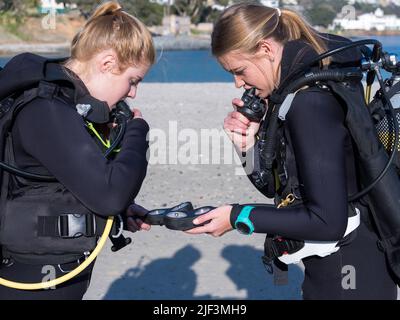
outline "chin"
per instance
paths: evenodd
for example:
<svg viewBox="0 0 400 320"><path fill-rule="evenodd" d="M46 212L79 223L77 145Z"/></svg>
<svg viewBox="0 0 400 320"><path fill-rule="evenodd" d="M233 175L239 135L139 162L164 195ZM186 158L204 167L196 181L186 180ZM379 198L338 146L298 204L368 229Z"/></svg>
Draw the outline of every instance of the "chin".
<svg viewBox="0 0 400 320"><path fill-rule="evenodd" d="M264 99L268 97L269 95L270 94L264 91L260 90L257 89L256 91L256 95L259 97Z"/></svg>

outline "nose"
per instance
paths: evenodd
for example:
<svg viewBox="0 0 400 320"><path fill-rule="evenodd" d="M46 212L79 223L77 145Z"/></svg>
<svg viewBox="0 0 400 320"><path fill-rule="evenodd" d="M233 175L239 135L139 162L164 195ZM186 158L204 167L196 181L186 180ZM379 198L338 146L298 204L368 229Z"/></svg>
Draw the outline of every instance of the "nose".
<svg viewBox="0 0 400 320"><path fill-rule="evenodd" d="M245 83L239 76L235 75L234 74L234 79L236 88L240 88L245 85Z"/></svg>
<svg viewBox="0 0 400 320"><path fill-rule="evenodd" d="M137 90L136 86L132 86L128 94L128 97L133 98L131 99L135 98L136 94L136 90Z"/></svg>

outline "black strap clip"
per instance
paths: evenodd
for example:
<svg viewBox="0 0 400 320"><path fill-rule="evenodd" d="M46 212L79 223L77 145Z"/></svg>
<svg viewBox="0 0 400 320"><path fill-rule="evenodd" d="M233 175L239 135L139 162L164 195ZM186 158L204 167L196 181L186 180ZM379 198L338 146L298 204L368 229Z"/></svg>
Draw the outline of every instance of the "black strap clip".
<svg viewBox="0 0 400 320"><path fill-rule="evenodd" d="M63 214L58 217L58 233L61 238L75 238L83 236L88 237L94 237L96 230L96 225L94 215L90 214Z"/></svg>
<svg viewBox="0 0 400 320"><path fill-rule="evenodd" d="M130 237L125 237L122 232L123 232L124 226L124 222L123 218L119 215L115 217L113 228L113 231L115 231L110 233L109 238L113 245L112 244L111 250L114 252L118 251L128 245L133 241ZM119 224L116 223L117 218L119 220Z"/></svg>

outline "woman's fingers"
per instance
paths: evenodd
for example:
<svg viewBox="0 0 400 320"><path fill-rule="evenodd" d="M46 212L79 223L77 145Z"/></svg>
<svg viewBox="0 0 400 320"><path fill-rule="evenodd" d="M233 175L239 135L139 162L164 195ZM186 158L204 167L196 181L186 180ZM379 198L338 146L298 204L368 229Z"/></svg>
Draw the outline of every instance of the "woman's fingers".
<svg viewBox="0 0 400 320"><path fill-rule="evenodd" d="M240 112L234 111L233 113L232 111L231 118L234 119L239 120L239 121L248 126L250 124L250 120L248 119L242 114Z"/></svg>
<svg viewBox="0 0 400 320"><path fill-rule="evenodd" d="M213 210L208 213L198 217L192 222L195 224L200 224L207 223L203 226L202 226L188 230L186 233L191 234L197 234L206 233L216 237L222 236L223 234L232 229L230 222L230 214L232 207L231 205L219 207Z"/></svg>
<svg viewBox="0 0 400 320"><path fill-rule="evenodd" d="M142 220L140 219L136 219L136 223L142 231L143 230L149 231L151 229L151 225L150 225L146 223Z"/></svg>
<svg viewBox="0 0 400 320"><path fill-rule="evenodd" d="M135 203L134 203L129 206L129 207L126 212L127 220L127 224L128 230L133 232L141 230L145 230L147 231L151 229L151 226L143 221L141 218L145 216L148 212L148 210L141 206Z"/></svg>
<svg viewBox="0 0 400 320"><path fill-rule="evenodd" d="M214 209L205 214L199 216L195 219L193 221L194 224L197 225L198 225L213 219L215 216L215 209Z"/></svg>
<svg viewBox="0 0 400 320"><path fill-rule="evenodd" d="M234 98L232 101L232 105L235 110L237 110L237 107L242 107L244 106L244 102L240 99L238 98Z"/></svg>
<svg viewBox="0 0 400 320"><path fill-rule="evenodd" d="M134 118L143 118L142 114L140 110L136 108L133 108L132 113L133 111Z"/></svg>
<svg viewBox="0 0 400 320"><path fill-rule="evenodd" d="M140 228L136 222L132 217L128 217L127 220L127 224L128 230L132 232L136 232L136 231L140 230Z"/></svg>
<svg viewBox="0 0 400 320"><path fill-rule="evenodd" d="M198 225L208 221L211 223L213 218L215 218L215 210L211 210L211 211L207 213L200 216L193 220L193 224ZM196 234L207 233L211 231L211 226L210 224L206 224L206 225L198 227L185 231L186 233L191 234Z"/></svg>

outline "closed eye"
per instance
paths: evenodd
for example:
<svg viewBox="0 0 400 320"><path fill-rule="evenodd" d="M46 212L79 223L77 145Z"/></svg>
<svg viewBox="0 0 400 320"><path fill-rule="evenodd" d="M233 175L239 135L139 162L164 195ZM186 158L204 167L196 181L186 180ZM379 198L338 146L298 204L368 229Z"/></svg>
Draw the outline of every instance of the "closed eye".
<svg viewBox="0 0 400 320"><path fill-rule="evenodd" d="M243 75L246 68L240 68L231 70L230 71L233 75L237 75L239 76Z"/></svg>
<svg viewBox="0 0 400 320"><path fill-rule="evenodd" d="M137 78L139 79L133 79L130 81L130 85L133 86L137 86L142 80L142 78Z"/></svg>

